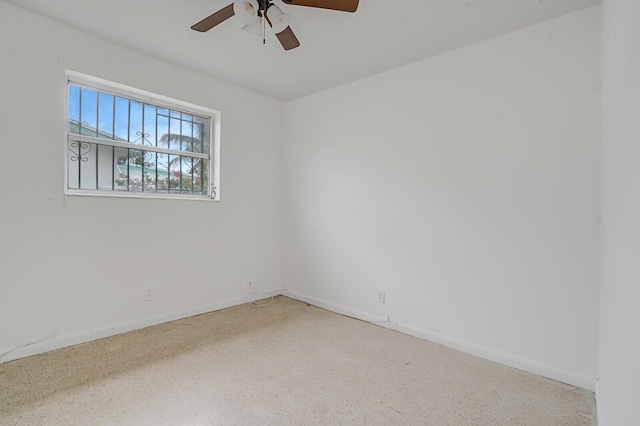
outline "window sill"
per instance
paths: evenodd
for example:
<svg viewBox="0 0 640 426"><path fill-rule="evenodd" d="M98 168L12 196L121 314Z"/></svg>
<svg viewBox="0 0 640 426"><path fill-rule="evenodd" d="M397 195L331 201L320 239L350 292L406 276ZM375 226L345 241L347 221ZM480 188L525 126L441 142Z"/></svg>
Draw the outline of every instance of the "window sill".
<svg viewBox="0 0 640 426"><path fill-rule="evenodd" d="M81 191L69 190L65 190L65 196L78 197L90 197L113 198L123 198L146 199L176 200L191 201L197 201L201 202L204 201L215 202L219 201L219 198L212 198L208 196L200 195L202 196L195 196L179 194L160 194L152 193L118 192L109 192L85 190Z"/></svg>

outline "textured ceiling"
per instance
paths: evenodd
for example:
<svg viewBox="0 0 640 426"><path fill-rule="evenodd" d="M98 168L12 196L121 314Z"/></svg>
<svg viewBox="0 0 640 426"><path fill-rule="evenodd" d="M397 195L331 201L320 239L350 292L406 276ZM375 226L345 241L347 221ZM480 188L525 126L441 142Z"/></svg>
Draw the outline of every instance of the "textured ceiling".
<svg viewBox="0 0 640 426"><path fill-rule="evenodd" d="M273 34L267 34L266 45L257 37L240 30L241 24L235 16L206 33L198 33L190 29L191 25L229 4L233 0L8 0L8 2L66 23L101 37L166 60L203 71L282 100L290 100L407 64L415 61L600 3L598 0L361 0L358 12L348 13L286 5L279 0L272 1L293 16L291 26L302 45L292 51L284 51Z"/></svg>

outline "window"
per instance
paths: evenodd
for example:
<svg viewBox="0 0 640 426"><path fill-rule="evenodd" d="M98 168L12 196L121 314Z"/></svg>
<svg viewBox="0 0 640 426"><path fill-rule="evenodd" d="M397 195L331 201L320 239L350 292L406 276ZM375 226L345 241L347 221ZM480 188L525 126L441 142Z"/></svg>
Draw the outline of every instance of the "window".
<svg viewBox="0 0 640 426"><path fill-rule="evenodd" d="M70 194L145 196L169 198L190 198L217 199L216 176L212 175L212 132L215 112L133 89L125 90L97 79L86 80L69 77L68 92L68 107L66 172L66 192Z"/></svg>

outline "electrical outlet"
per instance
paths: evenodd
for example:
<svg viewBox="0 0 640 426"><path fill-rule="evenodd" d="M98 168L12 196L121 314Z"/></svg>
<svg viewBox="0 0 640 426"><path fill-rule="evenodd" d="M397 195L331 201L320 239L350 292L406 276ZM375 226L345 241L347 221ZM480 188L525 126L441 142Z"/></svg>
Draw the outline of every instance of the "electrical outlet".
<svg viewBox="0 0 640 426"><path fill-rule="evenodd" d="M145 290L144 297L144 301L151 301L152 299L152 292L151 288L146 288Z"/></svg>
<svg viewBox="0 0 640 426"><path fill-rule="evenodd" d="M385 302L385 292L381 290L379 290L378 293L378 302L384 304Z"/></svg>

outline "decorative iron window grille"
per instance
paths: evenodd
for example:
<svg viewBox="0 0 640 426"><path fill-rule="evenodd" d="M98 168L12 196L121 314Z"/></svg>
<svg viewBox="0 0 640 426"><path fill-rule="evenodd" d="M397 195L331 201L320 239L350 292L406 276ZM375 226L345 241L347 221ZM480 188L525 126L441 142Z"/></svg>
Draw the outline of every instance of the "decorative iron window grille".
<svg viewBox="0 0 640 426"><path fill-rule="evenodd" d="M202 116L168 106L150 103L70 82L68 88L67 177L67 189L71 192L86 192L105 191L113 193L132 193L167 196L178 195L193 197L216 197L216 188L211 187L211 117Z"/></svg>

